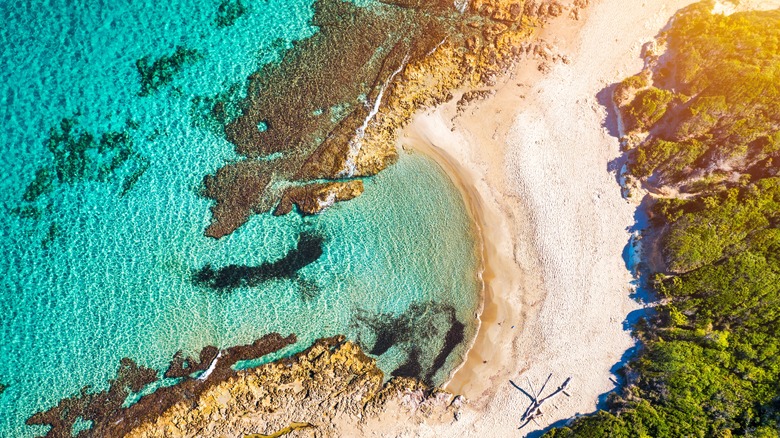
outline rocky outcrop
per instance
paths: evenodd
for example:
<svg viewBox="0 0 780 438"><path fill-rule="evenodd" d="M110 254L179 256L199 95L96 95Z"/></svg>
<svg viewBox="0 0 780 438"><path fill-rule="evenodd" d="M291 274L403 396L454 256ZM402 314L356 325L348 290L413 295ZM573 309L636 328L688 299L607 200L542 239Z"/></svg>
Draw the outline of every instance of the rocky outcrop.
<svg viewBox="0 0 780 438"><path fill-rule="evenodd" d="M579 11L577 4L564 5L556 1L476 0L470 3L445 1L388 0L370 7L358 7L340 0L317 0L312 23L321 29L311 38L295 44L280 63L269 64L250 77L246 100L237 106L243 108L241 115L224 127L226 135L246 161L228 164L205 182L220 189L207 189L204 194L218 202L213 209L213 221L205 234L218 238L235 230L253 213L269 211L282 200L275 211L280 214L291 211L291 204L283 192L259 187L270 180L298 184L321 180L337 180L375 175L397 159L396 132L418 110L450 99L454 90L490 85L516 61L542 46L528 44L535 31L550 18ZM229 188L247 177L253 188L249 190ZM273 162L259 177L254 167Z"/></svg>
<svg viewBox="0 0 780 438"><path fill-rule="evenodd" d="M209 389L196 398L180 402L155 419L137 427L125 436L134 438L169 437L237 437L273 435L293 424L308 425L298 429L299 436L331 437L344 436L359 436L361 425L390 409L411 420L426 418L435 415L446 415L453 418L459 404L451 394L430 388L416 380L407 378L395 378L384 384L384 374L376 367L376 361L365 355L355 343L345 341L343 336L318 340L311 348L290 358L251 369L237 372L235 376Z"/></svg>
<svg viewBox="0 0 780 438"><path fill-rule="evenodd" d="M210 237L219 238L232 232L245 222L252 212L263 211L266 204L263 197L270 182L270 176L267 163L258 161L241 161L232 165L223 167L213 176L209 175L204 180L204 195L217 201L211 208L212 215L214 219L212 223L206 230L205 234Z"/></svg>
<svg viewBox="0 0 780 438"><path fill-rule="evenodd" d="M317 214L328 208L337 202L350 200L362 194L364 189L362 180L352 180L345 182L337 182L313 184L297 187L292 187L286 190L282 196L281 200L273 214L276 215L284 215L292 211L293 205L297 206L300 212L305 215L310 215Z"/></svg>
<svg viewBox="0 0 780 438"><path fill-rule="evenodd" d="M552 46L543 41L535 40L535 32L549 19L563 15L568 11L573 18L579 17L579 10L587 5L587 0L579 0L567 5L554 1L521 2L504 0L476 0L469 3L469 11L461 18L456 35L443 35L434 49L423 58L409 62L397 76L390 87L378 112L366 129L361 142L361 148L355 160L355 173L359 175L372 175L382 170L386 164L395 158L398 129L408 123L414 113L422 108L434 106L451 99L455 90L474 90L495 85L496 79L524 58L541 61L540 68L551 62L568 62L568 58L556 52ZM472 98L488 90L480 90L473 92Z"/></svg>
<svg viewBox="0 0 780 438"><path fill-rule="evenodd" d="M200 355L200 361L190 358L184 359L180 352L174 357L168 374L183 377L178 384L161 387L152 393L142 397L134 404L125 406L129 395L137 394L158 380L157 370L138 365L128 357L122 359L115 379L109 380L108 389L93 392L88 385L71 397L62 400L55 406L34 415L25 421L29 425L47 425L51 427L44 437L51 438L71 437L75 426L81 422L89 422L91 427L78 432L75 436L80 438L101 437L121 437L140 425L158 418L171 408L182 404L187 405L215 386L229 380L238 373L232 367L239 361L255 359L279 350L297 341L295 335L283 337L277 333L271 333L256 340L251 344L235 346L220 350L212 346L205 347ZM189 375L181 371L184 362L194 367ZM197 377L191 374L201 370L205 370Z"/></svg>

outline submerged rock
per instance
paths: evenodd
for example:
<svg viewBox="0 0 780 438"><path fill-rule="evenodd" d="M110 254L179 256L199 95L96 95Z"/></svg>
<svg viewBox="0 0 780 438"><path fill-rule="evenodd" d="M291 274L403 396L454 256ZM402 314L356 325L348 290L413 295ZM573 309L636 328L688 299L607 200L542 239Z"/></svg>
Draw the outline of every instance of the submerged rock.
<svg viewBox="0 0 780 438"><path fill-rule="evenodd" d="M253 214L275 210L279 214L292 210L291 191L282 192L264 187L269 181L299 183L375 175L397 160L397 130L408 122L418 109L451 99L453 90L494 84L497 77L521 57L530 53L522 47L547 18L578 10L578 6L563 6L554 1L529 2L498 0L475 1L468 5L450 1L389 0L363 7L339 0L317 0L311 25L321 28L314 36L294 44L279 63L268 64L250 76L245 100L233 106L242 110L240 116L225 117L218 101L212 109L217 119L230 122L223 128L227 138L246 160L227 164L214 175L207 177L206 184L219 190L206 189L204 195L217 201L213 209L213 221L206 231L207 236L219 238L237 229ZM246 180L254 188L243 190L232 186ZM353 196L336 197L335 202L351 199L361 193L352 189ZM246 164L272 159L273 166ZM322 210L310 203L312 214Z"/></svg>

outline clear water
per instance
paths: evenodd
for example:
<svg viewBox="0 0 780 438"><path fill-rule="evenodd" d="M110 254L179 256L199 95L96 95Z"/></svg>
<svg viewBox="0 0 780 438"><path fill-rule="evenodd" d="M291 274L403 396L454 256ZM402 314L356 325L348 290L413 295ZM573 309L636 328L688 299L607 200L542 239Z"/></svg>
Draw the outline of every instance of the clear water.
<svg viewBox="0 0 780 438"><path fill-rule="evenodd" d="M279 51L316 31L307 24L312 14L310 0L244 1L250 9L230 27L215 26L218 0L122 1L31 0L22 2L0 2L0 101L0 186L2 255L0 259L0 382L8 386L0 396L0 437L31 436L46 430L24 426L25 418L90 384L100 389L114 375L121 357L131 357L143 365L164 368L175 351L195 352L206 345L226 346L247 343L268 332L297 333L300 342L285 354L305 347L316 338L342 333L355 336L354 315L356 311L401 313L413 303L432 301L454 305L462 323L471 323L477 303L476 256L469 221L457 191L434 163L420 156L404 155L397 165L367 182L364 196L314 217L257 215L235 233L218 241L202 237L210 218L209 202L196 194L203 177L234 157L231 145L211 131L192 127L190 109L194 95L213 95L242 80L262 64L279 58ZM151 165L124 197L121 177L57 186L40 200L43 212L37 220L12 214L39 167L52 159L44 144L51 126L76 113L82 126L95 133L121 128L129 117L139 125L132 133L135 148ZM203 265L254 264L276 260L294 247L300 232L313 229L327 236L323 257L300 272L302 278L317 284L319 291L313 298L302 299L299 286L289 280L223 293L197 288L190 282L191 271ZM171 83L149 97L142 97L134 61L148 54L153 58L172 53L177 44L202 51L203 59L184 67ZM405 360L396 348L379 357L380 365L388 372ZM57 234L46 244L51 225L56 224ZM449 369L456 364L457 354L448 361Z"/></svg>

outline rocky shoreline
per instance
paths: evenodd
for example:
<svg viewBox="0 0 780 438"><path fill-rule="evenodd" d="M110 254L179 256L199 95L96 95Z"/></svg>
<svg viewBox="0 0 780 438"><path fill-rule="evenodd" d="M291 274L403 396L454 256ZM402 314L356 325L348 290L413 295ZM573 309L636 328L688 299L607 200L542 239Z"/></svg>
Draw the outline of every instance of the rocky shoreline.
<svg viewBox="0 0 780 438"><path fill-rule="evenodd" d="M376 365L376 361L364 354L358 346L341 336L319 340L306 350L289 358L255 368L241 371L201 393L198 398L185 400L173 406L157 418L135 428L125 436L134 438L149 437L188 437L207 436L220 437L281 436L279 432L298 430L298 436L328 437L343 436L343 423L362 424L390 409L400 406L409 419L450 416L456 416L463 400L446 392L431 388L412 378L395 377L384 384L384 374Z"/></svg>
<svg viewBox="0 0 780 438"><path fill-rule="evenodd" d="M71 437L119 437L124 436L140 425L160 417L170 408L182 403L187 404L207 392L211 387L228 380L237 373L232 367L238 362L262 357L295 343L296 335L284 337L275 332L257 339L253 344L235 346L221 350L209 345L201 351L198 359L184 358L180 352L175 355L164 377L183 378L173 386L163 386L129 406L124 406L130 396L135 395L159 380L157 370L137 365L131 358L122 358L116 378L109 381L107 390L93 391L88 385L71 397L61 400L56 406L32 416L25 422L29 425L48 425L52 427L46 434L46 438ZM74 434L74 429L85 421L91 426ZM203 371L196 378L193 374Z"/></svg>
<svg viewBox="0 0 780 438"><path fill-rule="evenodd" d="M295 203L304 214L316 214L336 202L352 199L361 193L354 183L385 169L397 159L396 142L398 129L408 123L415 111L451 100L453 90L491 85L518 60L526 55L542 60L539 69L548 68L545 62L558 60L545 43L530 43L532 36L548 19L567 14L576 20L589 1L578 0L567 6L553 0L518 2L510 0L474 1L459 11L451 2L385 1L369 7L358 7L339 0L317 0L312 24L320 27L320 31L309 39L298 42L278 64L269 64L250 77L246 97L238 106L244 109L234 120L225 120L224 133L243 160L228 164L205 178L203 195L216 201L212 208L213 219L205 234L218 239L240 227L252 214L273 211L279 215L292 211ZM215 101L212 111L216 116L225 106L225 102ZM344 179L351 184L345 192Z"/></svg>

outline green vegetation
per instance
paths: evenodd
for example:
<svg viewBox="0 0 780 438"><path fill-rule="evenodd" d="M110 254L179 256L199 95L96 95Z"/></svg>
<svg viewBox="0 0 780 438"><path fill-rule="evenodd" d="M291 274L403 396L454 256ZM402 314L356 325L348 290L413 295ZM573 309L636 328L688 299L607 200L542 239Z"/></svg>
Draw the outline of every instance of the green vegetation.
<svg viewBox="0 0 780 438"><path fill-rule="evenodd" d="M74 118L63 118L59 125L51 129L46 145L54 157L53 173L60 183L71 184L82 181L104 181L129 160L133 158L132 139L127 131L103 133L98 139L91 133L80 128L78 121ZM40 189L34 188L40 185L39 177L45 174L50 187L52 179L49 175L50 171L44 168L38 171L36 178L28 189L25 195L31 192L36 193L42 193Z"/></svg>
<svg viewBox="0 0 780 438"><path fill-rule="evenodd" d="M33 202L41 196L48 193L52 190L54 176L49 168L44 167L37 170L35 178L27 188L23 196L24 201L29 202Z"/></svg>
<svg viewBox="0 0 780 438"><path fill-rule="evenodd" d="M621 102L629 98L631 93L637 90L645 88L649 85L647 78L642 74L638 74L624 79L621 83L617 84L613 93L614 99L617 102Z"/></svg>
<svg viewBox="0 0 780 438"><path fill-rule="evenodd" d="M228 27L235 24L236 20L242 16L247 12L247 8L242 4L241 0L222 0L218 8L216 22L217 27Z"/></svg>
<svg viewBox="0 0 780 438"><path fill-rule="evenodd" d="M644 130L657 122L666 112L675 95L672 92L652 87L639 91L631 102L624 110L623 114L627 130Z"/></svg>
<svg viewBox="0 0 780 438"><path fill-rule="evenodd" d="M640 75L629 78L616 87L615 100L620 104L627 132L649 131L650 136L637 147L635 162L630 170L638 176L645 177L655 173L664 184L676 184L691 178L699 178L722 169L734 169L745 174L758 163L776 155L779 147L777 127L780 122L780 11L746 12L727 16L710 14L713 2L705 1L691 6L678 13L671 28L660 37L667 45L669 63L656 65L652 86L642 84ZM630 99L629 91L639 89L634 98Z"/></svg>
<svg viewBox="0 0 780 438"><path fill-rule="evenodd" d="M174 53L171 55L162 56L150 63L149 55L141 58L136 61L136 67L141 79L141 87L140 96L147 96L155 92L161 87L170 83L176 74L180 72L187 64L195 62L201 59L202 55L196 50L177 46Z"/></svg>
<svg viewBox="0 0 780 438"><path fill-rule="evenodd" d="M780 437L780 178L776 167L780 122L780 102L777 97L780 76L780 11L740 13L729 16L711 16L712 2L702 2L680 12L667 34L671 59L658 82L678 94L664 114L657 118L659 105L633 104L621 107L623 112L645 108L635 115L640 120L656 120L646 127L652 135L637 148L631 170L641 179L656 175L671 181L698 174L695 197L659 199L652 208L654 226L664 231L660 246L668 272L655 274L653 284L662 302L652 319L639 321L634 331L642 345L641 353L622 370L627 383L620 393L609 395L608 410L577 419L568 426L547 432L546 437ZM733 163L730 169L717 168L725 162Z"/></svg>

